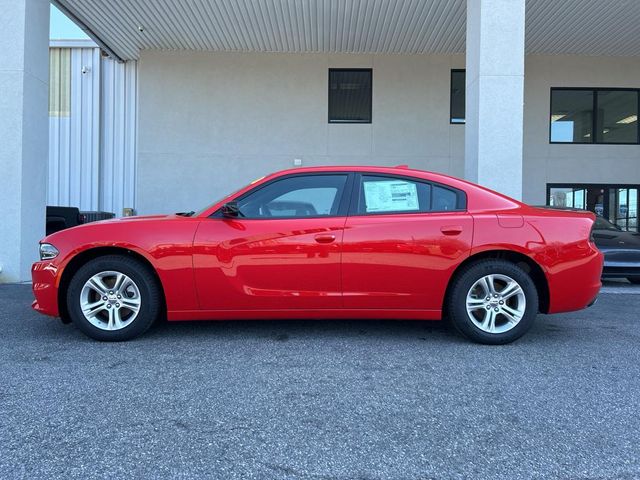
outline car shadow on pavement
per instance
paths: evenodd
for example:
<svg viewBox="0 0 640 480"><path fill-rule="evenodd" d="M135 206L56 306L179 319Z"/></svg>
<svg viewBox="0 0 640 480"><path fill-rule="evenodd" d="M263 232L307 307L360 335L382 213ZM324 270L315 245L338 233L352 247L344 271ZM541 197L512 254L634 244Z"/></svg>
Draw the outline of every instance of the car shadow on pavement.
<svg viewBox="0 0 640 480"><path fill-rule="evenodd" d="M219 338L244 338L265 339L281 342L286 342L293 338L309 340L318 339L342 339L362 337L374 337L378 339L393 338L397 341L407 339L426 341L434 339L458 342L464 340L447 321L367 320L344 320L302 319L300 320L235 320L158 322L142 337L155 338L204 338L208 337Z"/></svg>

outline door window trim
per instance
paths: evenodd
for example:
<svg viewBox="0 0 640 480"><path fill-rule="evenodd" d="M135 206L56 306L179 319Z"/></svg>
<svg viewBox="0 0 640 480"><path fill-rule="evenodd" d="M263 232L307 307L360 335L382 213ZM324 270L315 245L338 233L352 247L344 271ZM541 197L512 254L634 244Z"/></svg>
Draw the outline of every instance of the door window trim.
<svg viewBox="0 0 640 480"><path fill-rule="evenodd" d="M348 216L355 216L402 215L421 215L425 214L458 213L467 211L467 196L465 191L438 182L408 175L373 172L358 171L354 172L355 176L352 187L349 205ZM409 211L405 210L376 212L357 212L358 207L360 192L363 187L363 176L372 176L384 178L405 180L420 183L430 184L431 188L431 195L433 195L433 187L440 187L456 194L456 198L457 208L452 210L413 210Z"/></svg>
<svg viewBox="0 0 640 480"><path fill-rule="evenodd" d="M348 211L354 179L354 172L348 171L324 171L322 172L308 172L292 173L276 177L255 187L239 196L231 200L235 202L238 202L250 195L276 182L295 177L326 176L342 176L346 177L345 183L341 195L337 212L335 215L292 216L258 217L238 217L236 220L248 221L253 220L261 221L266 220L291 220L312 219L335 218L346 217ZM209 216L209 218L225 218L221 214L222 206Z"/></svg>

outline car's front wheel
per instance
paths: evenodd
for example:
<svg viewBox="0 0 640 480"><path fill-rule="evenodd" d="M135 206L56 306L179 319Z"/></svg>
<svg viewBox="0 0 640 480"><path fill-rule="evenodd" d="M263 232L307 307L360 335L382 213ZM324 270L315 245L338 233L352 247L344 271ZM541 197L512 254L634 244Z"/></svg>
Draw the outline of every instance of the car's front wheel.
<svg viewBox="0 0 640 480"><path fill-rule="evenodd" d="M72 278L67 291L67 307L71 318L81 331L92 338L103 341L121 341L131 339L145 332L159 316L161 295L158 282L153 273L142 263L136 259L118 255L110 255L91 260L80 268Z"/></svg>
<svg viewBox="0 0 640 480"><path fill-rule="evenodd" d="M520 337L530 329L538 312L538 295L536 287L530 276L521 268L510 262L497 259L488 259L476 262L464 268L454 279L450 289L447 306L447 310L454 326L466 337L477 342L487 344L503 344L511 342Z"/></svg>

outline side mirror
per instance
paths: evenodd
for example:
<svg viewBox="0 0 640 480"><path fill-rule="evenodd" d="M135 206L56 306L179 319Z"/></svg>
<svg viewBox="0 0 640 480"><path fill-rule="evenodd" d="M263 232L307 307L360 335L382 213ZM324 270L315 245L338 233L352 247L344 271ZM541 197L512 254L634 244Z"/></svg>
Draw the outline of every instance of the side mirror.
<svg viewBox="0 0 640 480"><path fill-rule="evenodd" d="M241 213L237 202L233 201L224 204L221 208L221 212L223 217L228 218L235 218L243 216Z"/></svg>

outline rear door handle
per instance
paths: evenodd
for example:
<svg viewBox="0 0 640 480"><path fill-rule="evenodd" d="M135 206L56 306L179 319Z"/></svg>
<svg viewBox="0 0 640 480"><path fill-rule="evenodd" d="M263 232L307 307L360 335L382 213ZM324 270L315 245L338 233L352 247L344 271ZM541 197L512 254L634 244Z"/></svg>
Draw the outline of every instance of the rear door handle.
<svg viewBox="0 0 640 480"><path fill-rule="evenodd" d="M441 227L441 232L445 235L451 236L458 235L462 232L462 226L456 225L447 225Z"/></svg>
<svg viewBox="0 0 640 480"><path fill-rule="evenodd" d="M314 237L316 242L319 243L330 243L334 242L336 238L335 235L331 234L319 234Z"/></svg>

